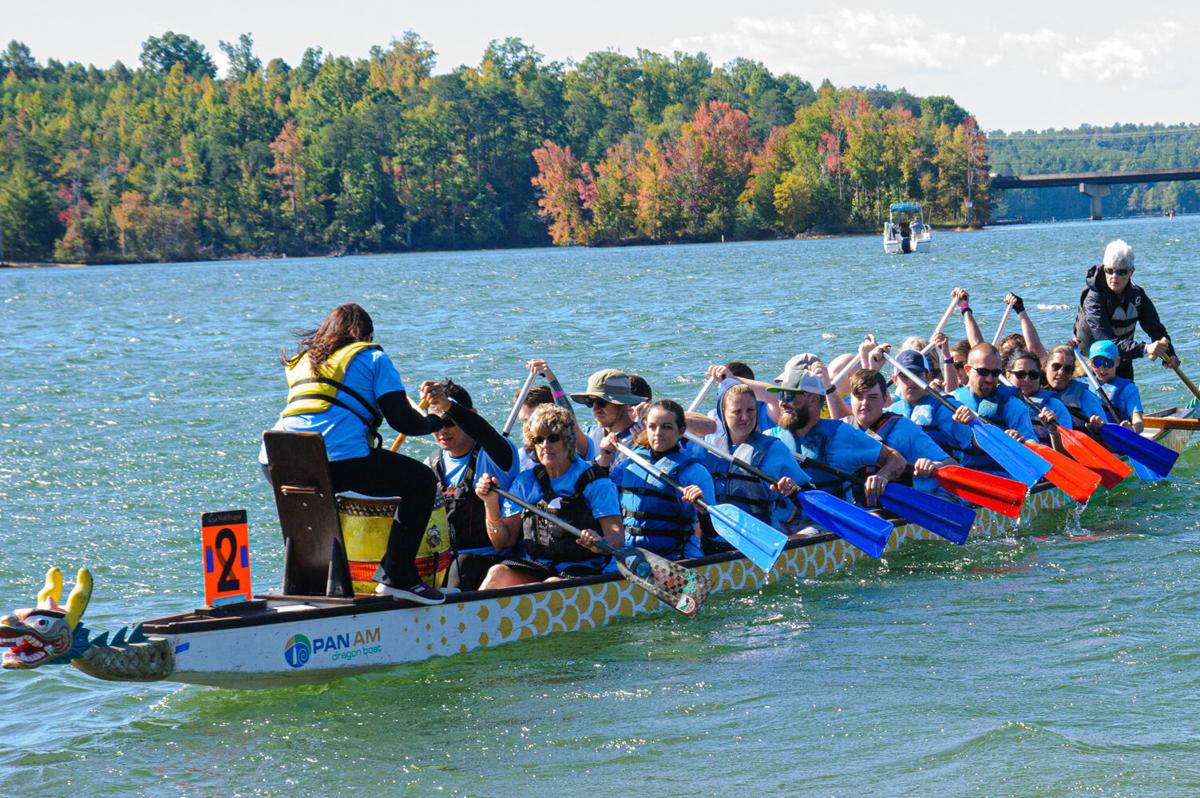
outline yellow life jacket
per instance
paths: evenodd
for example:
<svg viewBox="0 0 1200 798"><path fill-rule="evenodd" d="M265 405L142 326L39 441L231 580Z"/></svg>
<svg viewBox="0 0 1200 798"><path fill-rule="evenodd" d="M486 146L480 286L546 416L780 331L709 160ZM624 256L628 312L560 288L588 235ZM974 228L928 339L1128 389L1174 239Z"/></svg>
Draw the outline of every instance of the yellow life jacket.
<svg viewBox="0 0 1200 798"><path fill-rule="evenodd" d="M302 414L319 414L336 405L346 410L361 420L366 427L368 439L374 439L383 420L382 414L378 407L344 384L346 371L353 358L360 352L367 349L382 349L378 344L366 342L355 342L335 350L314 375L307 353L300 353L286 362L285 371L289 389L286 406L281 413L283 417ZM339 399L339 390L344 396Z"/></svg>

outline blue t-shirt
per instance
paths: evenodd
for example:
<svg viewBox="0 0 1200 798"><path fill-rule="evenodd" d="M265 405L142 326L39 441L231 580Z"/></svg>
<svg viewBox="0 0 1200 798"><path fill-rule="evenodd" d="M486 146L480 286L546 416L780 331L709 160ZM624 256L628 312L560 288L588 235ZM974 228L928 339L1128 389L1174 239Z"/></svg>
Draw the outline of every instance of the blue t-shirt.
<svg viewBox="0 0 1200 798"><path fill-rule="evenodd" d="M879 461L883 444L866 433L840 420L821 419L816 422L806 436L800 437L780 426L768 433L780 439L790 451L800 453L803 457L817 461L846 472L854 472L867 466L875 466ZM812 472L816 478L812 480L818 487L833 488L834 494L849 499L849 491L838 488L842 481L835 476L814 468Z"/></svg>
<svg viewBox="0 0 1200 798"><path fill-rule="evenodd" d="M274 425L273 429L319 433L323 436L328 460L332 462L368 456L372 442L368 440L366 424L354 413L337 405L331 405L321 413L283 416ZM343 384L374 405L378 405L378 398L389 393L405 391L401 378L388 356L380 349L364 349L353 356L346 370ZM366 413L358 401L339 390L336 397L360 413ZM267 463L264 446L260 452L260 463Z"/></svg>
<svg viewBox="0 0 1200 798"><path fill-rule="evenodd" d="M1133 381L1119 377L1113 377L1109 382L1101 385L1102 390L1107 394L1114 407L1120 415L1120 418L1113 418L1105 407L1105 417L1109 422L1114 423L1129 420L1134 412L1140 413L1144 412L1138 387Z"/></svg>
<svg viewBox="0 0 1200 798"><path fill-rule="evenodd" d="M917 459L926 458L935 462L945 461L949 456L922 428L901 414L888 419L884 425L875 431L885 444L894 449L912 465ZM914 477L912 486L929 494L938 489L937 481L931 477Z"/></svg>
<svg viewBox="0 0 1200 798"><path fill-rule="evenodd" d="M928 434L941 449L956 457L972 446L973 436L969 426L953 421L953 412L931 396L927 394L913 406L900 399L890 406L888 410L906 417Z"/></svg>
<svg viewBox="0 0 1200 798"><path fill-rule="evenodd" d="M1083 416L1084 420L1089 420L1094 416L1105 418L1104 408L1098 396L1092 392L1087 382L1082 379L1072 379L1063 390L1056 393L1057 398L1064 403L1068 410L1075 409Z"/></svg>
<svg viewBox="0 0 1200 798"><path fill-rule="evenodd" d="M611 478L602 477L592 481L584 490L584 497L594 518L599 519L606 516L621 516L617 487ZM550 480L550 487L560 496L572 496L579 478L591 465L577 456L565 473ZM518 473L511 486L510 492L529 503L536 504L543 499L543 493L532 469ZM522 513L523 508L508 499L503 499L502 516L509 517ZM592 530L602 536L604 530Z"/></svg>
<svg viewBox="0 0 1200 798"><path fill-rule="evenodd" d="M461 457L453 457L444 449L440 453L444 476L445 487L455 487L460 484L472 459L478 457L475 467L475 479L478 480L481 476L488 475L496 478L501 488L508 489L520 470L520 463L516 448L512 441L507 441L512 453L512 464L507 471L500 468L481 447Z"/></svg>
<svg viewBox="0 0 1200 798"><path fill-rule="evenodd" d="M1022 439L1036 441L1036 434L1032 426L1027 406L1015 395L1017 388L1000 384L992 396L985 398L976 397L971 391L969 386L962 386L953 393L952 398L958 402L965 405L983 418L996 419L1005 430L1014 429L1019 433ZM995 472L1005 471L991 456L978 447L974 447L964 455L961 462L965 467Z"/></svg>

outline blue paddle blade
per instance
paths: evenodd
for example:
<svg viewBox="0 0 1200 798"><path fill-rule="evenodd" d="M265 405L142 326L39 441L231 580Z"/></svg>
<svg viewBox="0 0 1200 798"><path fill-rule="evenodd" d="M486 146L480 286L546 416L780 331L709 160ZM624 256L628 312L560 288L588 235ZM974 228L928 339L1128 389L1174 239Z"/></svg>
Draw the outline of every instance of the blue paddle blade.
<svg viewBox="0 0 1200 798"><path fill-rule="evenodd" d="M708 512L716 530L722 537L764 572L769 572L774 566L787 542L788 536L741 509L731 504L721 504L708 506Z"/></svg>
<svg viewBox="0 0 1200 798"><path fill-rule="evenodd" d="M1142 479L1162 479L1168 476L1179 456L1178 452L1149 439L1129 429L1116 424L1106 423L1101 428L1100 433L1105 442L1113 449L1128 456L1135 471Z"/></svg>
<svg viewBox="0 0 1200 798"><path fill-rule="evenodd" d="M965 544L975 520L976 512L970 508L915 489L906 485L889 483L880 500L881 506L908 521L924 528L958 545Z"/></svg>
<svg viewBox="0 0 1200 798"><path fill-rule="evenodd" d="M863 509L823 491L812 490L796 494L805 512L816 524L833 532L875 559L881 556L893 529L892 523Z"/></svg>
<svg viewBox="0 0 1200 798"><path fill-rule="evenodd" d="M1012 478L1024 483L1028 488L1032 488L1051 468L1051 464L1010 437L1003 431L973 418L969 423L974 433L977 444L1003 468Z"/></svg>

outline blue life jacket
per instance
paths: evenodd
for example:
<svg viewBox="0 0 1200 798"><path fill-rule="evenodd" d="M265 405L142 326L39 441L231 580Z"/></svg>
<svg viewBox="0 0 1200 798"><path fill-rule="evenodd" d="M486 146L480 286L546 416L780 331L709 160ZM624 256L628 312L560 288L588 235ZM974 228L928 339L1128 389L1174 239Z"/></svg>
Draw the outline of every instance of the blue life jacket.
<svg viewBox="0 0 1200 798"><path fill-rule="evenodd" d="M778 499L778 494L772 492L762 479L723 459L714 457L710 470L714 483L716 502L733 504L767 524L771 524L773 509ZM734 447L730 443L730 451L735 454L744 446L748 446L753 453L749 460L750 465L761 468L771 440L756 430L741 445Z"/></svg>
<svg viewBox="0 0 1200 798"><path fill-rule="evenodd" d="M639 465L629 463L623 473L619 487L621 508L624 521L626 545L641 547L665 556L682 554L685 543L692 537L697 517L697 509L692 504L683 500L679 492L658 479L647 474ZM679 481L679 473L683 467L696 461L696 457L689 452L678 450L654 459L650 449L638 448L637 453L653 461L654 465L672 479Z"/></svg>

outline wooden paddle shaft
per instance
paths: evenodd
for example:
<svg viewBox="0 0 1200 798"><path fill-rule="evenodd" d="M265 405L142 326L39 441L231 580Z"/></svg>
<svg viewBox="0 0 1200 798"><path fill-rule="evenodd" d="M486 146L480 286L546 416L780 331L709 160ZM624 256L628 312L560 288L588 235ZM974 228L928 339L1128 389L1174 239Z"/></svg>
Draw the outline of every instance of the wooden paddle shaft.
<svg viewBox="0 0 1200 798"><path fill-rule="evenodd" d="M1149 416L1143 416L1143 423L1146 428L1165 429L1173 429L1200 430L1200 418L1180 418Z"/></svg>
<svg viewBox="0 0 1200 798"><path fill-rule="evenodd" d="M509 435L519 414L520 409L529 393L533 382L536 377L535 373L531 371L527 377L502 428L502 434L506 437Z"/></svg>
<svg viewBox="0 0 1200 798"><path fill-rule="evenodd" d="M1200 399L1200 390L1187 376L1182 370L1180 366L1176 365L1172 369L1184 384L1199 401Z"/></svg>
<svg viewBox="0 0 1200 798"><path fill-rule="evenodd" d="M391 447L391 451L397 451L407 438L407 434L400 433L394 441ZM417 406L417 409L423 411L427 408L429 403L427 399L423 397Z"/></svg>

